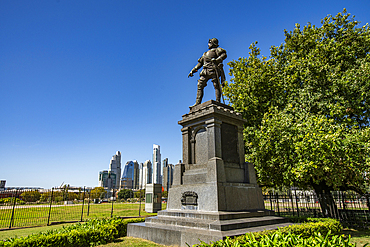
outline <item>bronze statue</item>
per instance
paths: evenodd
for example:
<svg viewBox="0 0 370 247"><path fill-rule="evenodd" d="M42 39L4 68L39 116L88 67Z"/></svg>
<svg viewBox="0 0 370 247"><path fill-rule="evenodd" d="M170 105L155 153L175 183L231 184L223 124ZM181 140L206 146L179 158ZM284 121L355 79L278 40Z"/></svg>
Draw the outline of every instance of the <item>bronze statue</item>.
<svg viewBox="0 0 370 247"><path fill-rule="evenodd" d="M220 102L221 97L222 93L222 89L220 84L224 85L225 77L225 73L224 73L222 61L226 59L227 55L225 50L219 47L217 38L213 38L209 39L208 46L209 50L204 53L201 58L198 59L198 63L191 71L187 77L192 77L194 73L196 73L202 66L203 68L200 74L200 78L198 81L198 87L197 92L196 103L192 107L197 105L202 102L203 94L203 90L207 85L207 81L211 78L215 89L216 101Z"/></svg>

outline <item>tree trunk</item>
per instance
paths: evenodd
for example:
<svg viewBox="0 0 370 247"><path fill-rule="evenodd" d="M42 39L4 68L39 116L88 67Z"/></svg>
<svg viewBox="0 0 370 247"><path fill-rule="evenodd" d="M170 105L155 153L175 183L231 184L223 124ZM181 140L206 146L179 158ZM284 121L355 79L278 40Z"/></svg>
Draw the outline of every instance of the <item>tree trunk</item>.
<svg viewBox="0 0 370 247"><path fill-rule="evenodd" d="M339 213L334 199L332 193L331 195L332 188L331 188L324 183L326 182L320 182L320 184L313 184L312 187L313 187L316 194L318 196L321 209L323 216L326 217L334 218L339 219Z"/></svg>

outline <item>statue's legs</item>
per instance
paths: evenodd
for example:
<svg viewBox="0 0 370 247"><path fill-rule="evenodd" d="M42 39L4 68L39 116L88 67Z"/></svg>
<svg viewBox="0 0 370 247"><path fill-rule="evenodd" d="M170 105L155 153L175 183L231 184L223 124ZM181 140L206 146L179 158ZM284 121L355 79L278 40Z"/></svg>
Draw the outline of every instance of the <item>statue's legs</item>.
<svg viewBox="0 0 370 247"><path fill-rule="evenodd" d="M202 102L203 94L203 88L199 88L198 86L196 101L195 105L197 105L201 103Z"/></svg>
<svg viewBox="0 0 370 247"><path fill-rule="evenodd" d="M222 93L216 74L212 73L204 75L201 75L199 81L198 79L197 91L197 95L195 104L192 106L190 107L193 107L200 104L202 101L204 89L207 85L207 81L210 79L212 79L213 84L215 91L216 100L217 102L221 102L221 95Z"/></svg>
<svg viewBox="0 0 370 247"><path fill-rule="evenodd" d="M207 81L208 79L203 76L202 75L198 81L197 90L197 92L196 101L194 105L190 107L193 107L200 104L202 102L203 94L204 87L207 85Z"/></svg>
<svg viewBox="0 0 370 247"><path fill-rule="evenodd" d="M216 100L217 102L221 102L221 89L219 84L217 78L213 78L212 80L215 91Z"/></svg>

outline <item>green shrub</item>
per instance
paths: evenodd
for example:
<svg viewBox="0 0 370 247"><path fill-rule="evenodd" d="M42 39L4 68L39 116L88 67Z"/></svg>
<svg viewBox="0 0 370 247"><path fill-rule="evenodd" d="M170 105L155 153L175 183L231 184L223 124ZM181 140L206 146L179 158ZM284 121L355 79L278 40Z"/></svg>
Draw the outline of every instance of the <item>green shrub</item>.
<svg viewBox="0 0 370 247"><path fill-rule="evenodd" d="M224 240L218 241L211 244L207 244L203 242L197 246L201 247L205 247L209 246L216 247L261 247L259 246L268 247L290 246L299 247L315 247L319 246L334 247L345 247L356 246L350 243L349 244L350 238L347 239L342 236L331 236L331 233L329 231L326 235L322 235L319 233L315 233L311 236L307 238L301 236L293 233L284 233L279 230L271 233L263 236L257 239L254 234L250 233L245 235L243 240L238 240L227 238Z"/></svg>
<svg viewBox="0 0 370 247"><path fill-rule="evenodd" d="M292 225L285 227L280 228L277 230L267 230L259 232L256 232L236 237L232 239L221 240L214 243L210 245L203 243L199 246L239 246L238 243L241 246L275 246L273 245L263 245L262 243L268 241L268 240L279 239L279 241L285 238L290 238L287 236L291 236L297 239L297 241L304 241L300 239L306 239L313 238L306 241L313 241L312 244L320 240L322 236L326 236L327 240L325 241L339 241L344 241L342 237L332 236L338 234L343 230L342 226L339 221L334 219L328 218L300 218L296 217L291 219L292 221L299 224ZM261 245L242 245L245 243L250 243L251 239L254 241L262 241ZM286 246L295 246L294 244L292 245L287 244ZM350 245L337 245L340 246L352 246ZM330 246L338 246L336 245L327 245Z"/></svg>
<svg viewBox="0 0 370 247"><path fill-rule="evenodd" d="M21 194L21 198L22 197L24 201L29 202L35 202L39 200L41 196L41 193L40 192L36 190L37 191L26 191Z"/></svg>
<svg viewBox="0 0 370 247"><path fill-rule="evenodd" d="M124 220L117 218L105 219L101 220L95 219L90 220L85 223L80 223L76 224L56 230L52 230L22 238L12 238L4 241L0 241L0 246L9 247L17 246L24 247L59 246L63 247L76 246L94 246L110 242L117 238L122 237L127 235L127 224L130 223L141 222L145 220L143 218Z"/></svg>
<svg viewBox="0 0 370 247"><path fill-rule="evenodd" d="M8 197L6 198L1 198L0 200L0 204L12 204L14 203L14 197ZM16 199L16 203L17 205L24 204L26 203L18 198L15 198Z"/></svg>

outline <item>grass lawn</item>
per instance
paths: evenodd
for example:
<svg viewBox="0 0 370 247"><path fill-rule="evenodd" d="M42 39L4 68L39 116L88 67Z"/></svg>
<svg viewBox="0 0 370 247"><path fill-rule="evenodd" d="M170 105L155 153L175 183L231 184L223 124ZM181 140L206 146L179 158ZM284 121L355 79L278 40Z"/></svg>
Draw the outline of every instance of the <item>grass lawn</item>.
<svg viewBox="0 0 370 247"><path fill-rule="evenodd" d="M365 245L365 244L369 244L368 246L370 247L370 229L366 230L360 230L348 229L344 229L342 233L346 235L351 235L351 243L356 243L356 247L361 247Z"/></svg>
<svg viewBox="0 0 370 247"><path fill-rule="evenodd" d="M50 206L44 205L36 205L28 206L20 205L15 208L14 219L12 223L12 227L47 226L49 211L50 211L50 223L55 222L81 221L81 216L84 221L90 218L106 218L111 217L112 207L112 203L95 204L91 203L83 205L82 204L64 205L53 205L50 210ZM113 216L123 217L128 216L139 216L139 203L118 203L113 203ZM0 208L0 229L5 229L9 227L12 212L11 208ZM140 214L143 215L155 215L144 211L146 205L142 202ZM166 204L162 204L162 208L166 208ZM83 209L83 215L81 214Z"/></svg>
<svg viewBox="0 0 370 247"><path fill-rule="evenodd" d="M16 229L4 230L0 231L0 240L4 240L8 238L12 238L28 236L29 235L36 234L40 232L44 232L49 230L62 228L63 226L67 226L73 223L68 223L66 224L61 224L49 226L37 227L24 228L20 229Z"/></svg>
<svg viewBox="0 0 370 247"><path fill-rule="evenodd" d="M154 242L138 238L130 237L124 237L120 238L111 243L104 245L99 245L99 247L121 247L125 246L142 247L164 247L164 245L160 245L155 243Z"/></svg>

